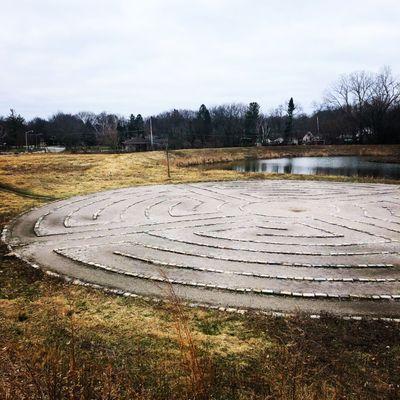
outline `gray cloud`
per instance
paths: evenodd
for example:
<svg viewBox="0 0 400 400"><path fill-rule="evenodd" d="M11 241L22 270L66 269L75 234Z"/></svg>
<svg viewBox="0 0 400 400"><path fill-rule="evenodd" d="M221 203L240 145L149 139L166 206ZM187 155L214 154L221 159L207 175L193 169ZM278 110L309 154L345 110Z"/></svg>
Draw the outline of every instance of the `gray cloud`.
<svg viewBox="0 0 400 400"><path fill-rule="evenodd" d="M259 101L264 112L292 96L309 112L313 101L320 101L325 88L342 73L364 69L377 71L382 65L390 65L395 73L400 73L400 3L396 0L339 0L334 2L238 0L148 0L144 1L66 0L5 0L1 4L2 24L0 39L0 114L6 115L11 106L26 117L47 116L59 110L70 112L82 110L117 112L121 114L140 113L147 115L175 107L197 108L203 102L210 105L226 102L240 102Z"/></svg>

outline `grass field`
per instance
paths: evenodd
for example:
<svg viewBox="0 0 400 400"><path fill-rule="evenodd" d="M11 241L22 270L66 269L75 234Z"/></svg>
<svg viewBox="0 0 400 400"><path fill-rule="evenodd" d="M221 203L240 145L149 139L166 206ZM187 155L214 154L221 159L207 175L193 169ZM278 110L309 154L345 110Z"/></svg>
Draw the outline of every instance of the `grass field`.
<svg viewBox="0 0 400 400"><path fill-rule="evenodd" d="M0 399L271 399L400 399L400 332L398 324L374 321L346 321L327 316L317 320L299 315L288 318L281 318L252 314L242 315L184 307L171 293L170 303L163 303L108 295L100 291L69 285L48 277L6 254L6 248L2 245L0 255ZM214 149L173 151L171 155L171 179L167 178L164 152L126 154L86 155L52 154L0 156L0 226L22 211L50 200L112 188L147 184L236 179L276 179L277 175L243 174L232 171L195 168L198 164L236 160L248 157L274 157L286 155L363 155L400 159L400 146L316 146L310 147ZM330 180L355 180L351 178L329 177ZM299 179L303 177L284 176L288 179ZM310 176L306 179L327 179Z"/></svg>

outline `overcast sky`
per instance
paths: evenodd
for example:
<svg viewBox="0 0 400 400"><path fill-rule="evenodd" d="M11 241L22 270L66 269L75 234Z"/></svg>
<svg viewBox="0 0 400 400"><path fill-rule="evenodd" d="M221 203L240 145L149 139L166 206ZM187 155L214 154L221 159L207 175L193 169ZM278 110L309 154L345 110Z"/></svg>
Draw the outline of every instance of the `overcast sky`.
<svg viewBox="0 0 400 400"><path fill-rule="evenodd" d="M97 112L106 111L124 115L141 113L148 115L175 108L198 108L202 102L208 106L231 102L259 102L263 111L267 111L292 97L310 112L314 101L321 101L324 91L340 74L362 69L376 71L388 64L395 74L400 74L400 0L359 0L301 1L278 0L99 0L0 0L0 115L7 115L11 107L27 118L38 116L46 117L58 111L73 112L84 110Z"/></svg>

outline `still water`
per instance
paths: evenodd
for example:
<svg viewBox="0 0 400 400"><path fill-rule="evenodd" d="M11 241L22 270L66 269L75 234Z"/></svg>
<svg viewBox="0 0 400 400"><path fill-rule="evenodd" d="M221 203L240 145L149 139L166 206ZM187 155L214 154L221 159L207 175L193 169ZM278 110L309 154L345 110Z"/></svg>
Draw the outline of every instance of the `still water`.
<svg viewBox="0 0 400 400"><path fill-rule="evenodd" d="M255 172L278 173L299 174L357 176L372 177L394 179L400 179L400 163L389 163L373 161L370 157L348 156L343 156L339 157L303 157L289 158L267 159L249 159L232 163L227 163L223 165L219 165L219 168L230 169L243 172Z"/></svg>

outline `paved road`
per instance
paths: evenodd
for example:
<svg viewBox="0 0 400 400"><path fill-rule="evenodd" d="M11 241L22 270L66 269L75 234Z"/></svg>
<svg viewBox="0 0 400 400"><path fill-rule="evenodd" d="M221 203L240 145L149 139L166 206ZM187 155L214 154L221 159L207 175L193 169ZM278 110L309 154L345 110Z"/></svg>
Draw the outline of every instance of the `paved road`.
<svg viewBox="0 0 400 400"><path fill-rule="evenodd" d="M230 182L137 187L98 193L49 204L20 217L11 228L6 239L16 253L45 269L93 283L143 295L166 296L171 282L176 293L185 300L227 307L263 309L290 312L299 310L309 313L327 312L353 315L400 316L400 187L392 185L356 184L303 181L236 181Z"/></svg>

